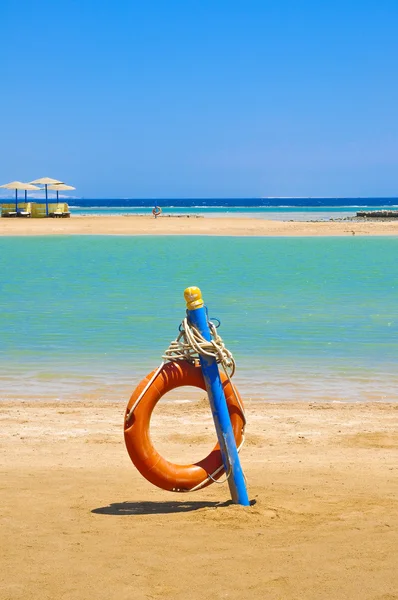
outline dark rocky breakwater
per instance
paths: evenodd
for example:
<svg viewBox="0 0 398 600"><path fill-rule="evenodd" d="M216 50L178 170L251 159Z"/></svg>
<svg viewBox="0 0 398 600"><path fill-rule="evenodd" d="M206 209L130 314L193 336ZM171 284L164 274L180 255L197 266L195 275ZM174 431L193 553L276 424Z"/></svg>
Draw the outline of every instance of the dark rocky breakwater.
<svg viewBox="0 0 398 600"><path fill-rule="evenodd" d="M378 211L358 211L356 214L357 217L370 218L386 218L384 219L398 218L398 210L380 210Z"/></svg>

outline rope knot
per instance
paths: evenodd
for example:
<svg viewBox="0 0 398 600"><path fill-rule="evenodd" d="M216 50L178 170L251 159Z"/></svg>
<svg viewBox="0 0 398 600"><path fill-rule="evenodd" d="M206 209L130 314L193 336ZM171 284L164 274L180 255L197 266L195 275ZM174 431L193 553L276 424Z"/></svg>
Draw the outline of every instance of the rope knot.
<svg viewBox="0 0 398 600"><path fill-rule="evenodd" d="M209 320L209 326L211 334L211 341L206 340L197 329L197 328L190 324L186 316L181 325L180 332L176 340L172 341L168 348L163 355L162 359L171 361L184 360L191 362L198 360L201 356L215 358L217 363L221 364L226 372L228 371L229 377L232 377L235 371L235 361L232 354L226 347L214 324Z"/></svg>

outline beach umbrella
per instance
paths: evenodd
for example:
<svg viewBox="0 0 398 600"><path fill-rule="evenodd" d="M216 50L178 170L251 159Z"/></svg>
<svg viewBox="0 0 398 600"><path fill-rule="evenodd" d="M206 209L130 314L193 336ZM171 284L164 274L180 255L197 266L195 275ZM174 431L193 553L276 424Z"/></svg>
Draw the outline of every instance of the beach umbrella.
<svg viewBox="0 0 398 600"><path fill-rule="evenodd" d="M18 212L18 190L22 190L25 191L25 202L27 199L27 191L38 190L42 189L34 185L29 183L25 183L17 181L14 181L7 184L1 185L0 187L6 189L15 190L15 194L16 212Z"/></svg>
<svg viewBox="0 0 398 600"><path fill-rule="evenodd" d="M61 183L63 184L59 184L53 185L48 186L48 190L55 191L56 191L56 195L57 201L58 203L58 197L59 191L66 191L75 190L76 188L72 186L65 184Z"/></svg>
<svg viewBox="0 0 398 600"><path fill-rule="evenodd" d="M61 184L65 183L48 177L44 177L30 182L32 184L40 184L45 186L46 204L46 214L48 217L48 195L47 191L48 185Z"/></svg>

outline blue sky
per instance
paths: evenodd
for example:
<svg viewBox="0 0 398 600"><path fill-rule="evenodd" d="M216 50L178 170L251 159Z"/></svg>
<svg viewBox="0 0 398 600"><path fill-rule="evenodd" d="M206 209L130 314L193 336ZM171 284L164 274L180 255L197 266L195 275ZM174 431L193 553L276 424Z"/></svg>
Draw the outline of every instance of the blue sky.
<svg viewBox="0 0 398 600"><path fill-rule="evenodd" d="M398 1L329 1L123 0L1 0L0 7L1 142L0 147L0 183L16 179L27 181L47 175L77 186L76 196L157 198L172 197L347 196L398 196Z"/></svg>

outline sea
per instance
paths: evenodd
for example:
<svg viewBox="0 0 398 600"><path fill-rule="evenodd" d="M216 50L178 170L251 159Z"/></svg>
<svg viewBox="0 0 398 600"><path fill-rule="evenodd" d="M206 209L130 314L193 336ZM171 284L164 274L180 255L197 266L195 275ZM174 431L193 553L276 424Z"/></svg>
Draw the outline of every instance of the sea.
<svg viewBox="0 0 398 600"><path fill-rule="evenodd" d="M100 402L115 398L125 402L139 381L160 363L162 353L176 336L185 313L184 288L194 285L201 287L210 317L220 320L219 332L238 363L235 382L244 399L250 402L398 402L398 322L397 318L398 266L398 237L319 237L85 236L0 237L0 398L13 400L38 399L74 401L86 396ZM164 214L197 214L217 218L225 214L285 220L325 220L352 217L359 208L390 208L398 205L398 199L325 199L153 200L69 200L72 214L148 214L154 204L161 206Z"/></svg>

